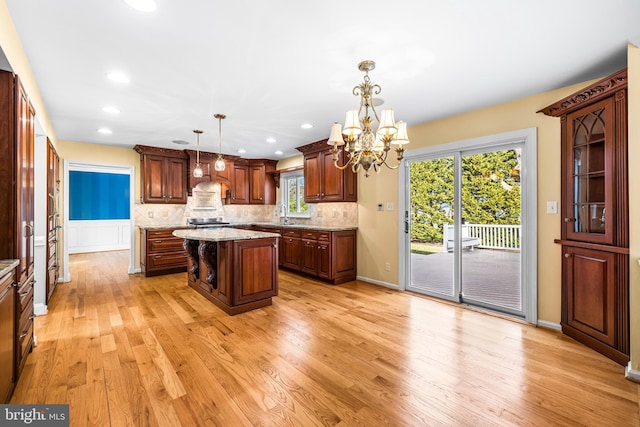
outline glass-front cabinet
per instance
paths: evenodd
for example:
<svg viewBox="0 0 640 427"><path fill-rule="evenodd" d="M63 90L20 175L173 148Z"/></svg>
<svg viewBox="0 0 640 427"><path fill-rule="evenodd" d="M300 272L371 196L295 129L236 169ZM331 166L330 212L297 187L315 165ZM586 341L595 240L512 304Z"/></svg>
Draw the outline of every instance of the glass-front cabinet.
<svg viewBox="0 0 640 427"><path fill-rule="evenodd" d="M614 213L612 172L614 134L612 121L614 104L611 97L571 114L567 114L567 134L569 147L567 159L567 192L564 223L566 227L567 239L607 244L612 244L614 240L615 212Z"/></svg>

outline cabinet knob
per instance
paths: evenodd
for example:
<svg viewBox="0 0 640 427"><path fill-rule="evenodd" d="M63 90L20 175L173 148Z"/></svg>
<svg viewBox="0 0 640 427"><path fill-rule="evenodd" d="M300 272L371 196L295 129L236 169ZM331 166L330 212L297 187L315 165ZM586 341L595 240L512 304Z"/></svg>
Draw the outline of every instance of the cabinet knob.
<svg viewBox="0 0 640 427"><path fill-rule="evenodd" d="M568 223L570 222L574 222L577 220L574 218L564 218L564 222Z"/></svg>
<svg viewBox="0 0 640 427"><path fill-rule="evenodd" d="M569 253L565 253L564 256L565 258L569 258L573 255Z"/></svg>

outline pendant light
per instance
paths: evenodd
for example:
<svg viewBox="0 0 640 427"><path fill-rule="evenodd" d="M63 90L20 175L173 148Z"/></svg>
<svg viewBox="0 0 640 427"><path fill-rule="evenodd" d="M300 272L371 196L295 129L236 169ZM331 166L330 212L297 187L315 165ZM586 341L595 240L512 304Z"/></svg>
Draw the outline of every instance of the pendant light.
<svg viewBox="0 0 640 427"><path fill-rule="evenodd" d="M201 167L199 153L200 144L199 140L200 136L203 132L202 130L193 130L197 137L197 148L196 161L196 165L193 171L193 175L195 178L199 178L203 177L203 171Z"/></svg>
<svg viewBox="0 0 640 427"><path fill-rule="evenodd" d="M215 113L214 118L218 119L219 123L219 150L217 158L214 165L214 169L217 171L224 171L226 166L222 155L222 149L221 126L221 120L226 118L227 117L223 114L216 114Z"/></svg>

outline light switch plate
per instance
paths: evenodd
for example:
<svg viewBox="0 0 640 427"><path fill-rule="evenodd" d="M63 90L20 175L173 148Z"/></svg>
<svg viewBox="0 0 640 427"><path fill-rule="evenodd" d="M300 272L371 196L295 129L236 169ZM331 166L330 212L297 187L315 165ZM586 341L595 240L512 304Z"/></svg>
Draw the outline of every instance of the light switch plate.
<svg viewBox="0 0 640 427"><path fill-rule="evenodd" d="M558 208L557 201L547 201L547 208L546 210L547 214L557 214L558 212Z"/></svg>

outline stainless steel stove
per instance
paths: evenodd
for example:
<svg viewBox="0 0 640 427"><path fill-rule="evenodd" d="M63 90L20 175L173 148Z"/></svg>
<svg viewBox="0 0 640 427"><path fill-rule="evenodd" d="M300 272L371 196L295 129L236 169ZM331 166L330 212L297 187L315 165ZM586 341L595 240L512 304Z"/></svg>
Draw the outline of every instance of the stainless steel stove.
<svg viewBox="0 0 640 427"><path fill-rule="evenodd" d="M210 228L223 227L230 224L222 220L222 218L187 218L187 225L191 228Z"/></svg>

